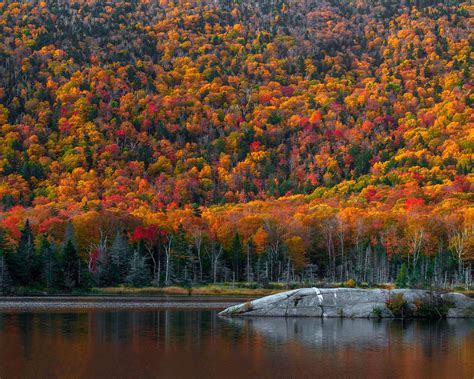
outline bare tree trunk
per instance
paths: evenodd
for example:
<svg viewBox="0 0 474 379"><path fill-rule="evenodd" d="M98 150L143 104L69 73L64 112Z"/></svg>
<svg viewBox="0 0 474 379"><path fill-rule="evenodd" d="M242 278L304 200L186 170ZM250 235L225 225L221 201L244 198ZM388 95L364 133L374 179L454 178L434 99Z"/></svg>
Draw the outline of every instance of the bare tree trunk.
<svg viewBox="0 0 474 379"><path fill-rule="evenodd" d="M455 255L455 259L456 259L458 264L457 273L457 281L462 283L464 274L464 249L468 234L467 230L463 230L465 231L460 231L454 234L451 238L451 248Z"/></svg>
<svg viewBox="0 0 474 379"><path fill-rule="evenodd" d="M203 269L201 253L202 245L202 231L200 230L194 233L193 234L194 244L195 244L198 261L199 269L199 279L202 283L203 277Z"/></svg>
<svg viewBox="0 0 474 379"><path fill-rule="evenodd" d="M168 286L170 282L170 265L171 253L171 249L173 237L171 234L169 234L167 243L165 246L166 261L165 270L165 285Z"/></svg>
<svg viewBox="0 0 474 379"><path fill-rule="evenodd" d="M338 218L338 234L340 247L341 259L341 263L342 267L341 272L341 278L340 276L341 281L349 279L347 277L345 257L344 242L345 233L343 221L339 216Z"/></svg>
<svg viewBox="0 0 474 379"><path fill-rule="evenodd" d="M158 286L160 284L161 268L161 260L159 256L158 255L158 260L157 277L157 282Z"/></svg>
<svg viewBox="0 0 474 379"><path fill-rule="evenodd" d="M157 263L156 259L154 255L153 248L151 247L149 248L147 248L148 256L149 254L151 261L152 259L153 271L153 282L156 283L157 283Z"/></svg>
<svg viewBox="0 0 474 379"><path fill-rule="evenodd" d="M250 251L248 243L247 245L247 271L246 269L247 273L247 282L250 282Z"/></svg>
<svg viewBox="0 0 474 379"><path fill-rule="evenodd" d="M222 255L223 249L221 245L217 250L214 243L216 242L212 242L211 245L210 252L208 252L209 257L211 261L211 269L212 273L213 283L217 283L217 270L220 256Z"/></svg>
<svg viewBox="0 0 474 379"><path fill-rule="evenodd" d="M288 290L290 283L290 258L288 255L287 266L287 282L286 287Z"/></svg>
<svg viewBox="0 0 474 379"><path fill-rule="evenodd" d="M413 255L412 262L413 271L415 271L417 263L421 253L421 248L423 240L423 235L424 235L422 230L417 230L412 239L412 251Z"/></svg>
<svg viewBox="0 0 474 379"><path fill-rule="evenodd" d="M215 257L213 265L213 283L216 283L217 281L217 271L218 259L219 258Z"/></svg>

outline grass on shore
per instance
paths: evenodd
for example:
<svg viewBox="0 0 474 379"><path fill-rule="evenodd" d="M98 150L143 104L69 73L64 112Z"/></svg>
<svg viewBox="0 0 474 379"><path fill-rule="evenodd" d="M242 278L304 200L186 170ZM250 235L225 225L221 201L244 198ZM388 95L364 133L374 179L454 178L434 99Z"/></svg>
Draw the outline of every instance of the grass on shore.
<svg viewBox="0 0 474 379"><path fill-rule="evenodd" d="M94 288L93 291L94 294L109 295L183 295L214 296L218 295L223 296L264 296L284 291L286 290L284 288L278 289L255 288L233 287L229 285L208 285L189 288L175 286L165 287L145 287L141 288L125 287L116 287Z"/></svg>
<svg viewBox="0 0 474 379"><path fill-rule="evenodd" d="M282 292L288 290L284 284L272 284L271 288L253 288L240 284L233 285L229 283L224 284L213 284L190 287L171 286L167 287L146 287L140 288L120 286L118 287L111 287L95 288L90 292L100 295L169 295L192 296L247 296L260 297ZM470 297L474 297L474 291L468 290L455 289L450 291L462 293ZM376 287L377 288L389 289L394 287L388 286ZM303 284L294 288L306 287ZM337 285L333 287L343 287ZM371 287L362 287L366 289Z"/></svg>
<svg viewBox="0 0 474 379"><path fill-rule="evenodd" d="M343 287L350 288L360 288L369 289L379 288L388 290L396 288L394 284L371 285L364 283L357 285L352 281L348 281L343 283L327 283L323 282L313 283L291 283L289 287L284 283L279 283L275 282L269 283L263 287L255 283L247 283L243 282L237 283L204 284L191 287L181 286L157 287L145 287L139 288L122 285L117 287L98 287L87 290L75 291L71 293L67 293L42 289L26 288L19 288L15 291L8 294L18 296L52 296L67 295L71 296L106 295L121 295L128 296L151 295L160 296L164 295L187 296L229 296L252 297L256 298L286 291L287 290L308 287L331 288ZM470 297L474 298L474 290L459 287L448 289L432 289L443 292L455 292L462 293Z"/></svg>

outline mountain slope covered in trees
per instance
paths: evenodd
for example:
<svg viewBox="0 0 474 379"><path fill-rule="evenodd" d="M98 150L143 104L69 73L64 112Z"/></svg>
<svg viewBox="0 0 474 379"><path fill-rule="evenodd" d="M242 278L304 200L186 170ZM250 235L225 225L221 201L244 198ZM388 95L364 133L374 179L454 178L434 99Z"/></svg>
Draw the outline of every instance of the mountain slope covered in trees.
<svg viewBox="0 0 474 379"><path fill-rule="evenodd" d="M472 6L468 2L418 3L369 0L167 1L80 1L0 1L0 193L3 266L11 271L25 266L42 286L48 281L42 273L52 255L63 274L68 255L79 262L72 275L79 275L85 264L97 285L129 283L238 280L272 281L320 278L372 282L394 281L397 276L413 283L471 283L471 263L474 258L472 66ZM29 251L22 242L27 234L34 241ZM22 272L17 272L15 282L24 285ZM74 286L61 275L62 288ZM42 254L45 243L55 252ZM113 277L117 264L121 275ZM19 261L38 261L18 266Z"/></svg>

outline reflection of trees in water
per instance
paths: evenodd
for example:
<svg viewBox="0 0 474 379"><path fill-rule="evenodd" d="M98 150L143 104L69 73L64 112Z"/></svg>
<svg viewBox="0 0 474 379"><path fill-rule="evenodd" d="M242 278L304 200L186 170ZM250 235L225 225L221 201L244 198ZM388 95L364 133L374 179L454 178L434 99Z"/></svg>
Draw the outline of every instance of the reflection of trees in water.
<svg viewBox="0 0 474 379"><path fill-rule="evenodd" d="M215 322L215 312L202 312L190 311L178 312L170 310L160 310L158 311L144 311L132 312L128 311L114 312L98 312L89 314L91 329L91 333L97 341L121 343L138 343L143 339L156 341L156 344L166 347L183 343L190 339L195 343L199 343L202 333L209 335L216 331Z"/></svg>
<svg viewBox="0 0 474 379"><path fill-rule="evenodd" d="M223 371L235 373L229 377L251 377L261 372L268 373L267 377L302 372L319 376L367 372L368 376L381 377L380 373L395 370L393 376L422 377L428 369L442 377L451 372L456 377L464 377L474 363L474 321L458 320L431 322L384 320L378 321L365 320L302 318L247 318L225 319L218 317L216 311L178 310L161 310L153 311L134 310L106 312L0 314L0 372L17 372L24 377L37 377L38 370L46 377L107 377L114 376L156 377L156 373L166 371L164 377L189 377L213 369L208 377L220 377Z"/></svg>
<svg viewBox="0 0 474 379"><path fill-rule="evenodd" d="M20 314L18 318L19 332L20 337L22 342L23 352L25 356L30 357L31 355L31 344L30 342L32 338L33 334L33 329L34 329L32 324L33 320L33 316L30 314Z"/></svg>
<svg viewBox="0 0 474 379"><path fill-rule="evenodd" d="M428 355L434 349L446 349L451 340L464 338L474 331L474 324L473 320L442 320L438 321L390 320L371 321L365 320L305 318L245 318L223 319L217 317L215 311L188 311L159 310L155 311L125 311L74 313L40 313L0 314L0 331L10 328L16 328L26 350L35 335L58 337L69 339L85 338L90 341L110 343L138 343L142 340L151 340L166 348L186 343L198 346L204 337L208 339L223 339L233 344L240 344L245 341L263 338L276 343L296 342L307 346L336 349L343 346L352 345L360 347L369 346L388 346L392 343L408 345L416 343L421 346Z"/></svg>
<svg viewBox="0 0 474 379"><path fill-rule="evenodd" d="M211 338L219 333L218 322L215 311L186 311L178 312L170 310L160 310L158 311L127 311L105 312L69 313L24 313L14 314L10 313L0 314L0 350L8 349L6 336L14 342L21 355L26 358L30 358L32 353L32 347L40 345L45 341L61 341L61 343L73 342L77 345L106 345L126 349L131 346L138 350L142 344L148 345L151 341L153 346L165 350L171 350L183 345L190 345L197 349L202 343L202 335Z"/></svg>

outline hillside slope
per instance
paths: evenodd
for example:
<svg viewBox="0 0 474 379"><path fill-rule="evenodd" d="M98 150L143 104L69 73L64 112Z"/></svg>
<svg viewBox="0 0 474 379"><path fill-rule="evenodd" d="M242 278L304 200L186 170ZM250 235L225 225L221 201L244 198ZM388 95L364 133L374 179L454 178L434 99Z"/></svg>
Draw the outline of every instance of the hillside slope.
<svg viewBox="0 0 474 379"><path fill-rule="evenodd" d="M140 225L156 225L172 234L184 226L189 240L198 226L230 252L236 231L261 252L272 251L272 243L279 240L286 249L305 252L296 267L319 261L317 256L327 254L329 270L335 278L336 266L344 267L347 251L383 248L386 253L415 254L449 250L463 261L470 257L472 244L474 179L473 172L472 50L472 5L455 1L418 8L408 3L366 0L168 1L62 1L0 2L0 225L14 245L27 218L37 235L47 232L56 243L62 239L69 220L74 223L81 252L85 257L108 234L104 247L118 228L131 233ZM463 233L463 249L460 253L452 243ZM96 224L97 232L86 230Z"/></svg>

